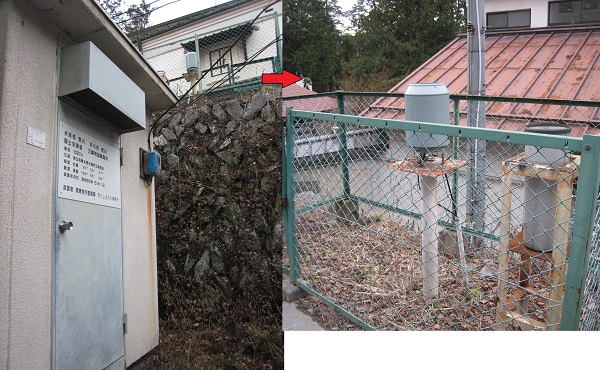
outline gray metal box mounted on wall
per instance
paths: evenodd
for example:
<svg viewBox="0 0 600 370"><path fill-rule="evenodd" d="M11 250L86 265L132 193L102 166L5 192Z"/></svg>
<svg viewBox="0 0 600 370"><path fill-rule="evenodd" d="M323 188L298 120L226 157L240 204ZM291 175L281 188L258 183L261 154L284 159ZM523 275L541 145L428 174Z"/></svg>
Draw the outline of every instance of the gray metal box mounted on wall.
<svg viewBox="0 0 600 370"><path fill-rule="evenodd" d="M138 86L90 41L63 48L61 52L60 79L58 96L72 102L102 118L112 129L119 133L124 133L146 129L145 104L145 94Z"/></svg>

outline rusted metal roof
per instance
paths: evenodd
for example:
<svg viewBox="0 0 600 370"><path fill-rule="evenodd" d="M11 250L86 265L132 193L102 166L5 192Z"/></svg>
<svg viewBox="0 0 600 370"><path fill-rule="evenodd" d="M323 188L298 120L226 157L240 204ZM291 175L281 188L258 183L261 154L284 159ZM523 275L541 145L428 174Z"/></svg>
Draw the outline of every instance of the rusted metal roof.
<svg viewBox="0 0 600 370"><path fill-rule="evenodd" d="M600 27L581 28L549 28L490 33L486 35L486 96L600 101ZM572 136L581 136L585 133L600 133L591 123L600 123L600 115L598 107L575 107L569 106L495 102L487 104L487 127L521 131L523 126L531 122L547 121L566 123L573 125ZM442 82L447 86L451 94L467 94L467 39L465 34L458 36L439 52L391 89L391 93L404 93L411 83ZM395 118L403 116L404 99L383 98L376 101L364 115ZM466 107L462 106L461 113L466 113ZM467 125L463 117L460 125ZM389 110L397 110L396 114Z"/></svg>
<svg viewBox="0 0 600 370"><path fill-rule="evenodd" d="M321 97L284 100L282 104L283 115L285 116L285 110L289 107L299 110L305 110L323 112L337 112L337 101L335 98L324 96L326 97L321 96ZM286 98L299 96L316 95L316 93L308 89L302 87L296 84L292 84L282 89L282 97Z"/></svg>

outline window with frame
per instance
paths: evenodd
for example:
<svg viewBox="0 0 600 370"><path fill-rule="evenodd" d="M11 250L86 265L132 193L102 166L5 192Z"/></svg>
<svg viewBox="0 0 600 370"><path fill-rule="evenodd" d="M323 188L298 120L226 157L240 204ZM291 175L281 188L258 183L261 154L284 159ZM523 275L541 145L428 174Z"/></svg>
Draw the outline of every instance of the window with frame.
<svg viewBox="0 0 600 370"><path fill-rule="evenodd" d="M512 28L531 27L531 9L524 9L522 10L499 12L487 13L486 23L488 28Z"/></svg>
<svg viewBox="0 0 600 370"><path fill-rule="evenodd" d="M210 65L213 66L211 70L211 76L213 77L222 75L228 73L228 68L232 63L232 53L229 47L226 47L211 51L209 54ZM215 66L214 63L218 63Z"/></svg>
<svg viewBox="0 0 600 370"><path fill-rule="evenodd" d="M600 8L599 6L600 0L578 0L576 1L555 1L549 3L549 13L548 24L551 25L571 24L582 23L596 23L600 22Z"/></svg>

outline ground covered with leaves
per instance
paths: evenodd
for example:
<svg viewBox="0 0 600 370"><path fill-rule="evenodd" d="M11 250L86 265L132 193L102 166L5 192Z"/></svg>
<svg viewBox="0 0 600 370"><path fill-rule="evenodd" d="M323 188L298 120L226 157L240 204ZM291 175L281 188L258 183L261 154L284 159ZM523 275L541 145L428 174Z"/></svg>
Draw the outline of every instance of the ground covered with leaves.
<svg viewBox="0 0 600 370"><path fill-rule="evenodd" d="M226 304L216 307L203 307L202 285L184 276L166 276L162 273L159 277L159 296L169 302L161 313L160 324L160 345L132 366L133 369L283 369L283 333L281 329L281 312L271 310L265 311L265 307L250 300L236 305Z"/></svg>
<svg viewBox="0 0 600 370"><path fill-rule="evenodd" d="M439 294L437 299L424 299L423 294L423 281L421 265L420 234L416 229L381 214L361 223L340 220L333 211L323 208L297 215L297 240L303 280L315 290L367 324L380 330L492 330L496 327L498 282L495 277L481 273L486 264L497 270L497 256L477 250L468 251L466 258L467 264L468 284L464 285L462 268L458 259L449 255L439 254ZM545 261L534 261L530 277L531 284L539 293L531 297L528 308L527 316L542 323L550 307L546 297L552 288L549 282L550 263ZM312 296L297 302L301 308L314 316L321 325L330 330L354 330L358 327L321 301ZM515 292L519 282L518 255L510 253L507 309L515 311L518 297ZM512 323L510 328L520 330L520 325ZM287 264L287 254L283 261Z"/></svg>

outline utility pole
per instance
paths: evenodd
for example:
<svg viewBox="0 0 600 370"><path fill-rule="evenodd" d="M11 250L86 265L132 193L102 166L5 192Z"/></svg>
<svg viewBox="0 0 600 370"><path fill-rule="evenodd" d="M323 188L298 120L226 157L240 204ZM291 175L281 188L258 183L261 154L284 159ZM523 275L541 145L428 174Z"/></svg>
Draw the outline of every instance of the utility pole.
<svg viewBox="0 0 600 370"><path fill-rule="evenodd" d="M468 85L467 94L480 96L485 95L485 18L484 0L468 0L467 7L467 37L468 59ZM484 231L485 226L486 186L485 170L486 166L486 140L470 139L468 143L469 157L471 164L468 168L467 189L466 221L477 231ZM486 127L486 115L485 102L469 100L467 118L469 127ZM471 241L475 248L483 247L483 239L474 236Z"/></svg>

